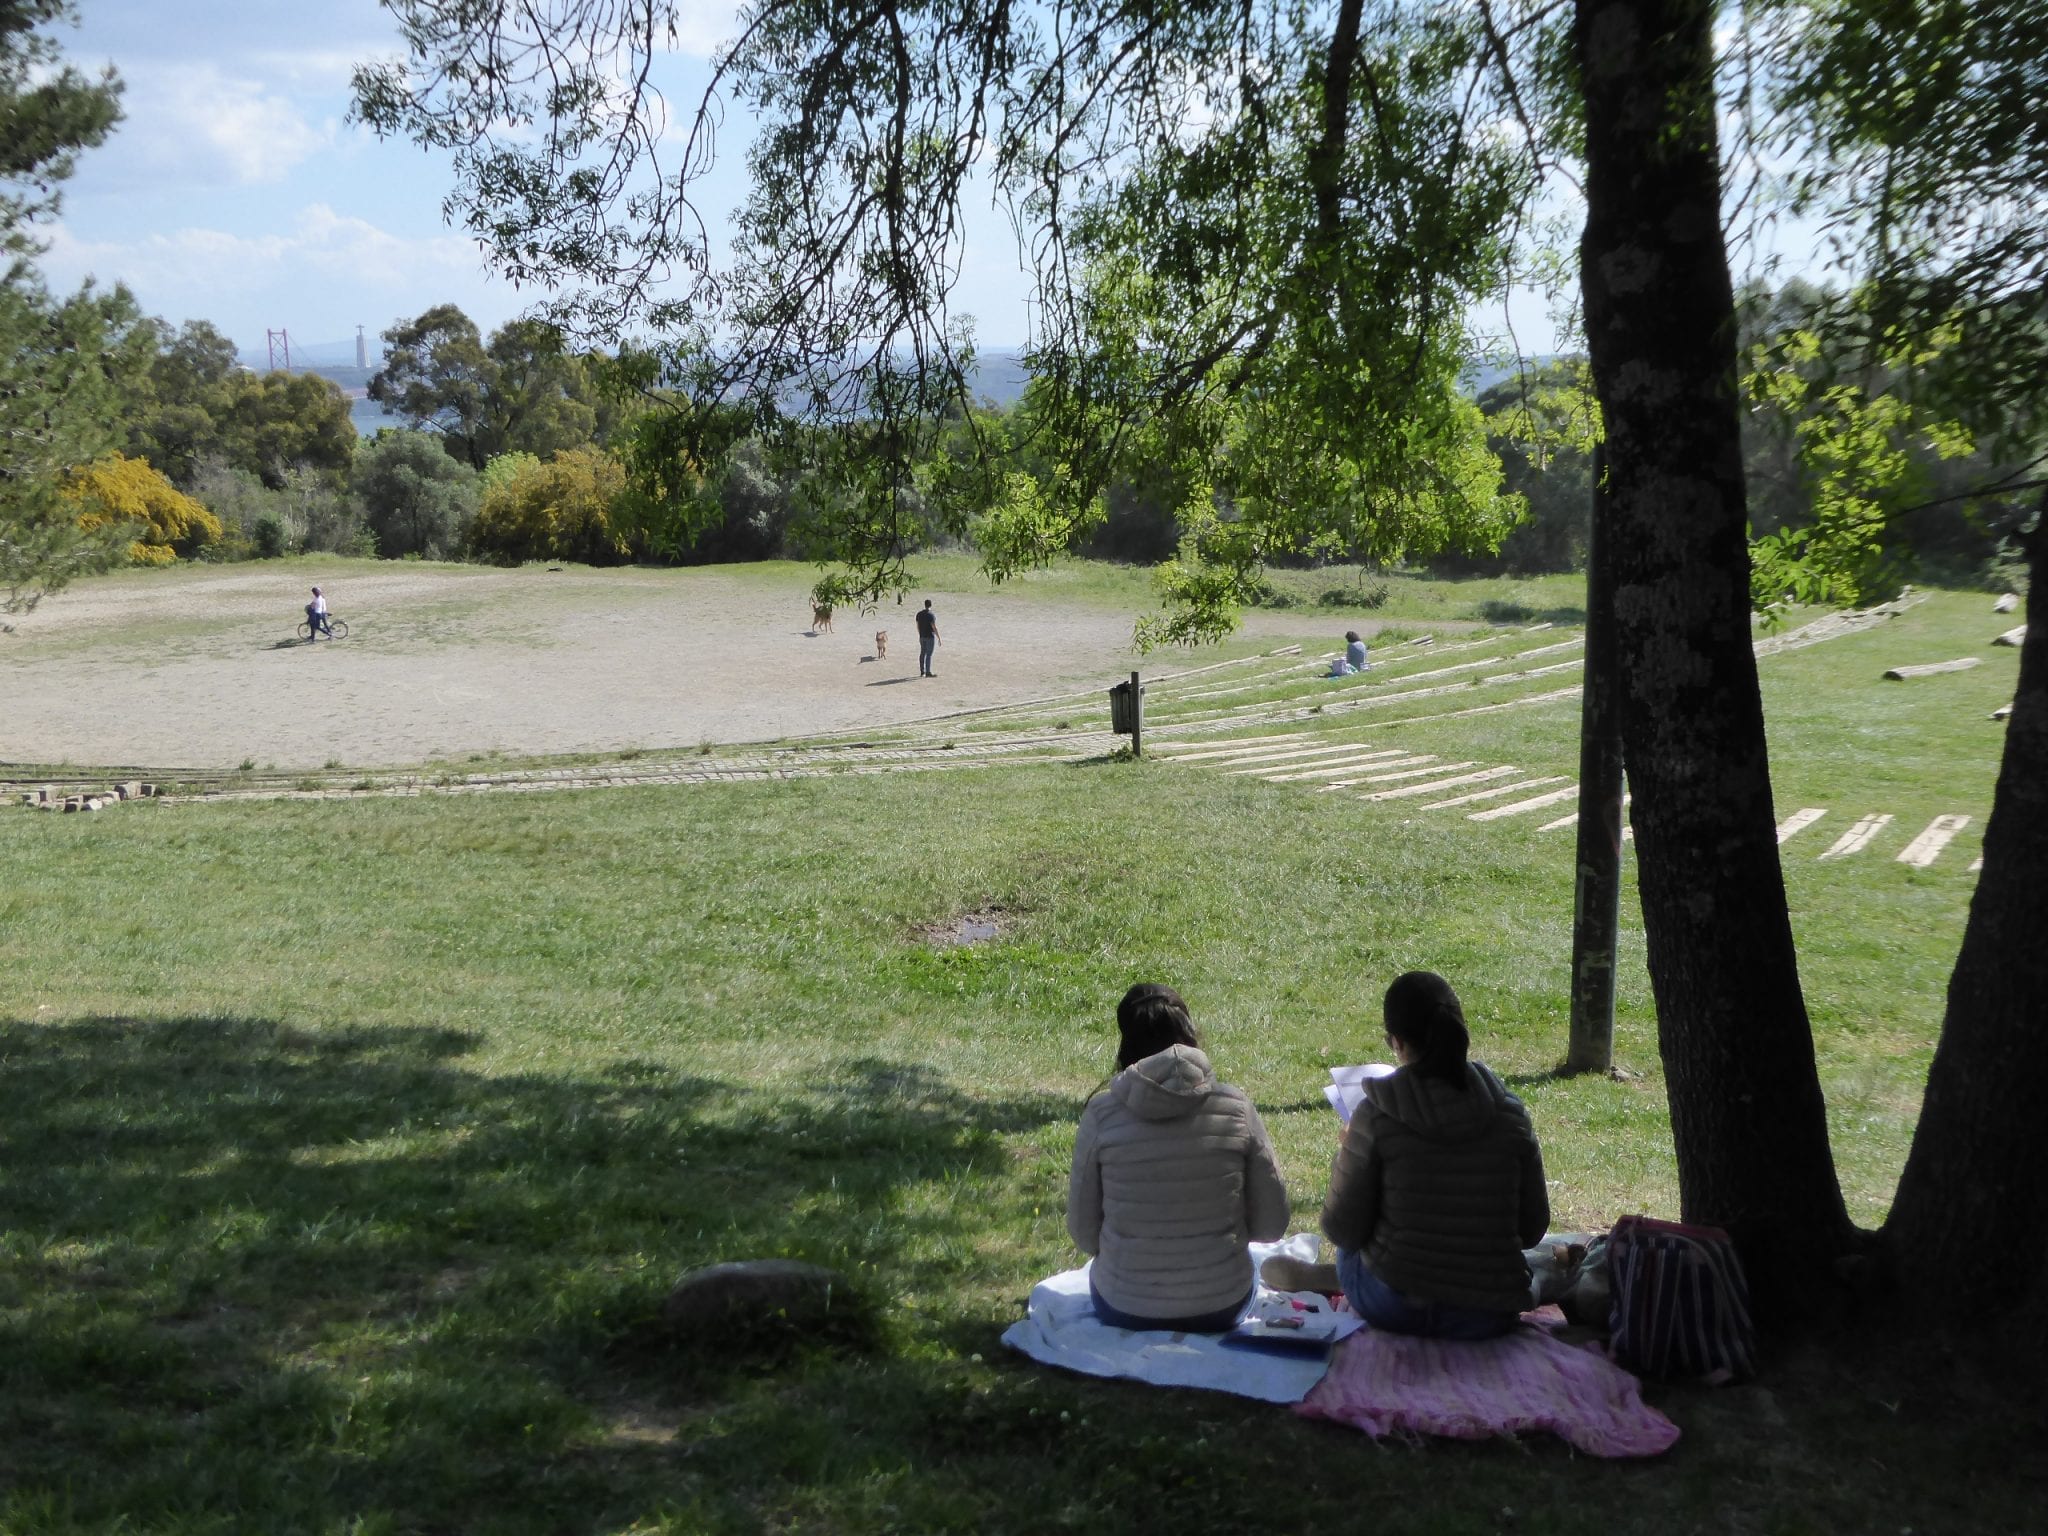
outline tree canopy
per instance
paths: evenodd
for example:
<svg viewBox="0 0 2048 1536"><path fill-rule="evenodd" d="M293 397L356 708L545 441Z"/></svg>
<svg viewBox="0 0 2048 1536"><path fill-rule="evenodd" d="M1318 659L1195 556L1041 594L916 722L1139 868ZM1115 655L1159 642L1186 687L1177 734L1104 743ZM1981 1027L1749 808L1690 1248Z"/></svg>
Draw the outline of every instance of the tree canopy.
<svg viewBox="0 0 2048 1536"><path fill-rule="evenodd" d="M116 446L114 399L131 384L138 365L134 342L140 316L125 291L100 292L90 287L64 300L51 296L32 262L39 249L34 226L57 211L60 183L71 174L76 152L102 142L119 119L119 85L110 71L94 80L63 61L58 42L44 28L72 17L64 0L0 0L0 234L0 451L0 615L24 611L75 576L118 559L127 541L124 529L80 530L57 493L58 472Z"/></svg>
<svg viewBox="0 0 2048 1536"><path fill-rule="evenodd" d="M77 151L101 144L119 120L120 83L111 69L91 78L63 59L60 44L45 28L76 18L71 0L0 0L0 119L6 126L0 137L0 248L13 258L37 251L34 224L55 214L59 205L59 185L71 175Z"/></svg>
<svg viewBox="0 0 2048 1536"><path fill-rule="evenodd" d="M519 451L543 456L590 443L600 424L595 392L584 361L565 353L555 327L533 319L514 320L493 333L487 345L473 321L455 304L443 304L385 330L386 364L369 383L368 394L421 429L438 433L449 453L479 472L498 454Z"/></svg>
<svg viewBox="0 0 2048 1536"><path fill-rule="evenodd" d="M849 9L820 0L763 0L716 65L711 89L672 139L652 75L675 8L663 0L522 5L402 0L408 60L358 69L358 113L375 128L455 151L458 184L449 204L509 277L564 290L549 313L573 333L640 346L630 378L687 423L676 444L700 459L724 406L745 400L765 431L836 433L851 440L826 542L849 565L842 595L869 600L901 582L908 531L930 509L957 534L991 515L990 574L1061 547L1091 524L1093 500L1153 419L1208 498L1188 501L1175 634L1209 634L1261 560L1329 539L1326 508L1356 511L1349 540L1378 557L1457 541L1498 542L1514 517L1455 382L1469 350L1467 306L1508 276L1507 224L1532 182L1525 148L1479 128L1498 107L1483 67L1491 42L1457 7L1422 3L1127 6L1079 0L1023 12L994 0ZM1043 383L1034 427L1057 441L1064 472L1021 501L998 468L917 487L907 467L936 422L968 413L972 331L949 308L964 252L966 200L994 195L1016 219L1036 281L1040 327L1028 361ZM760 121L729 261L719 257L694 199L726 100Z"/></svg>
<svg viewBox="0 0 2048 1536"><path fill-rule="evenodd" d="M432 437L413 432L387 430L377 434L356 453L350 486L362 504L379 553L387 557L415 556L441 558L460 550L477 505L477 475L466 464L448 455Z"/></svg>

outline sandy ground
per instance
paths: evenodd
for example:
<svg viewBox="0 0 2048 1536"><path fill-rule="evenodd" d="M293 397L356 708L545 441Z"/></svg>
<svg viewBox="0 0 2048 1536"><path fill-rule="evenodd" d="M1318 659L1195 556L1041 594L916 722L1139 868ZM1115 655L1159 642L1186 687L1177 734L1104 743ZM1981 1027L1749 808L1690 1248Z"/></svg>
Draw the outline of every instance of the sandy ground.
<svg viewBox="0 0 2048 1536"><path fill-rule="evenodd" d="M254 763L282 768L399 766L478 753L540 754L692 746L889 725L991 704L1105 687L1132 670L1131 613L1004 591L931 592L942 635L934 679L918 678L914 599L869 618L841 612L831 633L811 634L806 593L815 573L795 567L559 572L393 564L334 568L298 562L123 574L82 583L45 602L0 640L0 762L207 770ZM313 581L353 628L347 642L304 645L288 639ZM1212 658L1178 658L1145 669L1164 673ZM888 629L887 659L875 657L876 628Z"/></svg>

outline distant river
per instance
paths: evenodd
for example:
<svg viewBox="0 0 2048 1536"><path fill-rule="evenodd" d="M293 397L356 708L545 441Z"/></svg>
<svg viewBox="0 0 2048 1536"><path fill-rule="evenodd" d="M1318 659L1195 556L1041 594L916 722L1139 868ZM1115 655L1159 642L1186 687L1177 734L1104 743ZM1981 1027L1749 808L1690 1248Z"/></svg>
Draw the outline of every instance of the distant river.
<svg viewBox="0 0 2048 1536"><path fill-rule="evenodd" d="M350 400L352 422L359 436L367 439L383 428L402 428L405 424L404 419L386 412L380 404L364 396Z"/></svg>

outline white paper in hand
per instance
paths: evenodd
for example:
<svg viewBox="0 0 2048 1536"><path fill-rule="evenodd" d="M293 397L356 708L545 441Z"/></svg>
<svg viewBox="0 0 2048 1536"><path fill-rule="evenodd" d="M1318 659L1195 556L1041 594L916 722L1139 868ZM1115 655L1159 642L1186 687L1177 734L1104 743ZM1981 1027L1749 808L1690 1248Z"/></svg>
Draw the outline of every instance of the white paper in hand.
<svg viewBox="0 0 2048 1536"><path fill-rule="evenodd" d="M1391 1075L1396 1069L1393 1065L1381 1063L1330 1068L1331 1084L1322 1091L1342 1121L1347 1123L1363 1098L1365 1085L1371 1079Z"/></svg>

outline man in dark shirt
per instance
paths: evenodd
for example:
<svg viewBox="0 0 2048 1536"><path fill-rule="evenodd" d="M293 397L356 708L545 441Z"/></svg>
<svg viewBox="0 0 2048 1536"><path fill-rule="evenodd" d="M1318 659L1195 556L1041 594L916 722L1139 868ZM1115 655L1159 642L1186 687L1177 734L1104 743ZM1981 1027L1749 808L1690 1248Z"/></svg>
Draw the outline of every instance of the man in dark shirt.
<svg viewBox="0 0 2048 1536"><path fill-rule="evenodd" d="M921 676L935 676L932 667L933 655L939 639L938 625L931 600L927 599L915 616L919 640L919 668Z"/></svg>

